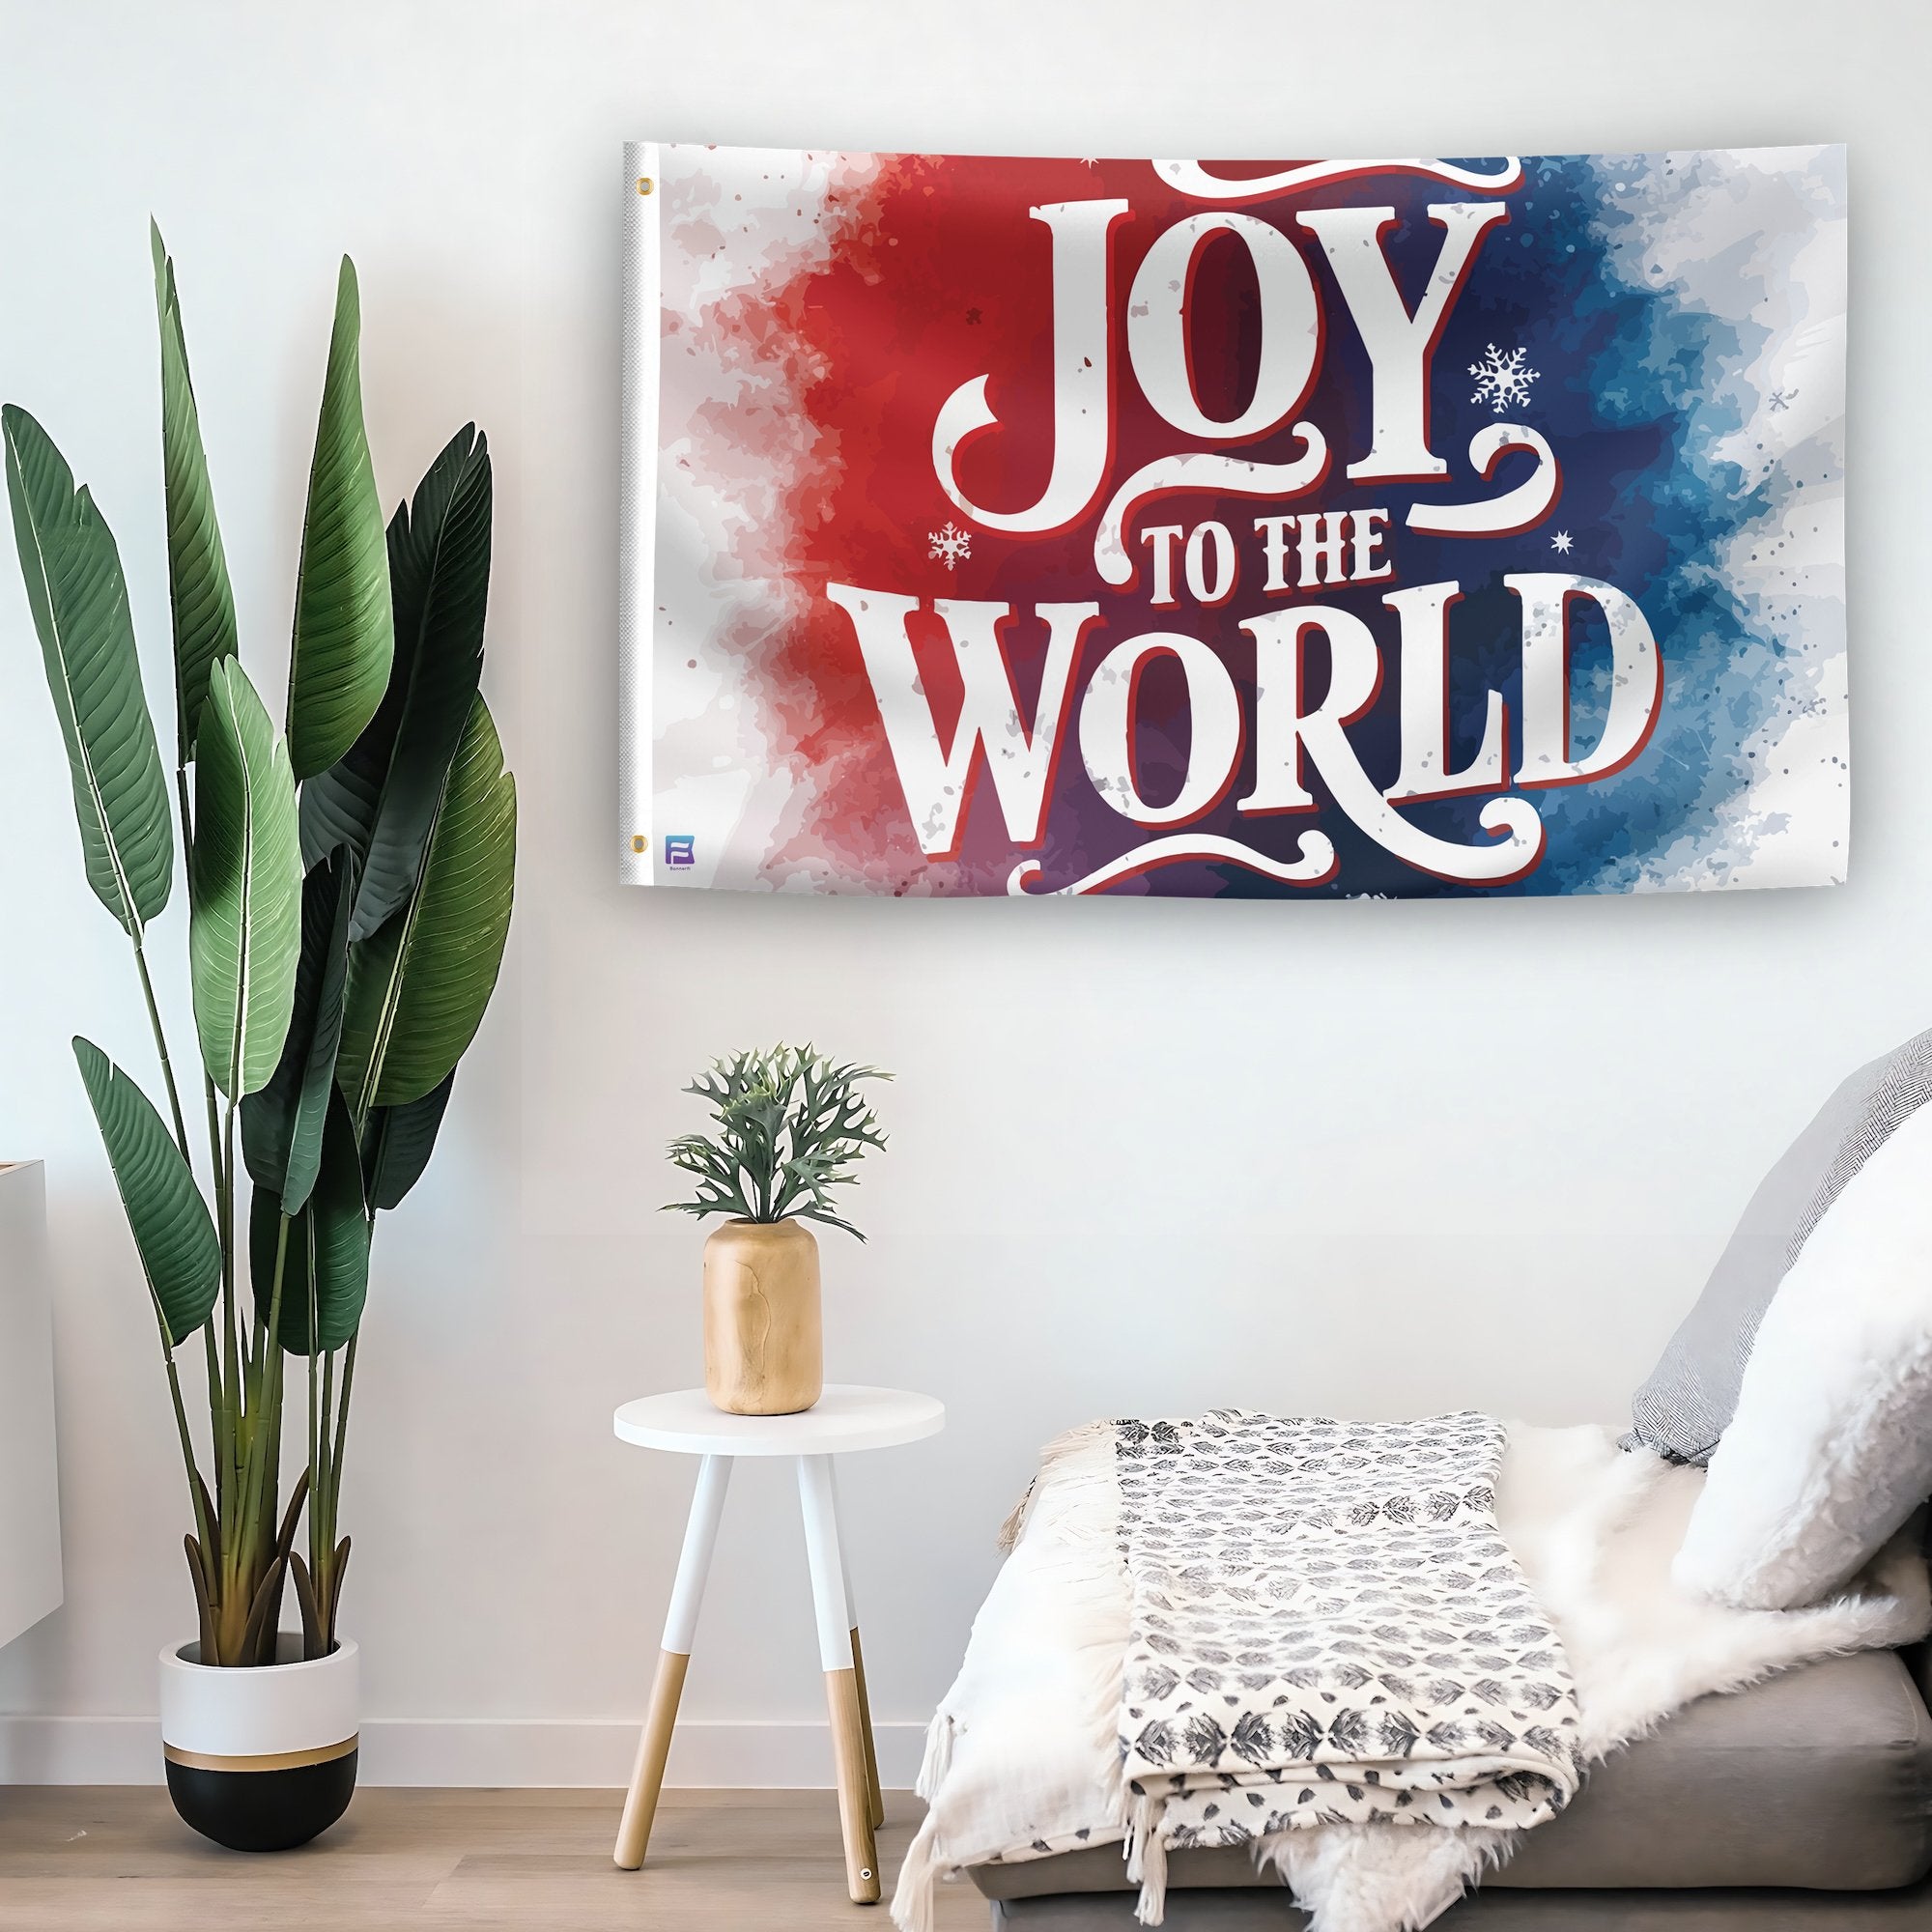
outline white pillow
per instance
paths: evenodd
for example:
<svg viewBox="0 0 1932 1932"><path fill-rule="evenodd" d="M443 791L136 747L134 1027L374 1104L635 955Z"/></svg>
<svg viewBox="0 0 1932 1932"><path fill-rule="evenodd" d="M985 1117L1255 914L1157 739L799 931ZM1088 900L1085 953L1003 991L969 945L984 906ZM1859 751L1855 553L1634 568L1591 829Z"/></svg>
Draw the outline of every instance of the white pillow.
<svg viewBox="0 0 1932 1932"><path fill-rule="evenodd" d="M1744 1375L1736 1411L1718 1447L1671 1574L1680 1587L1746 1608L1781 1609L1814 1603L1852 1578L1932 1492L1932 1105L1907 1119L1845 1187L1811 1236L1769 1305Z"/></svg>

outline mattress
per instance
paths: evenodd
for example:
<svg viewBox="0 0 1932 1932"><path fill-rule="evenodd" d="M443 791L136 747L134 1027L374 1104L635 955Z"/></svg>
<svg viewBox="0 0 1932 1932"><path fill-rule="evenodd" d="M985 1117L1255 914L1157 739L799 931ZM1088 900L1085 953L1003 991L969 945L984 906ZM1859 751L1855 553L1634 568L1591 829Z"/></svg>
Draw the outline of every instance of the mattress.
<svg viewBox="0 0 1932 1932"><path fill-rule="evenodd" d="M1932 1926L1932 1885L1904 1891L1826 1892L1796 1890L1484 1890L1451 1907L1434 1922L1430 1932L1927 1932ZM1163 1932L1309 1932L1309 1918L1282 1896L1245 1889L1186 1891L1170 1896ZM1128 1894L1065 1894L993 1903L993 1932L1140 1932Z"/></svg>
<svg viewBox="0 0 1932 1932"><path fill-rule="evenodd" d="M1599 1765L1566 1814L1525 1835L1514 1859L1486 1879L1484 1889L1784 1888L1850 1892L1911 1887L1932 1871L1932 1718L1896 1652L1875 1651L1811 1664L1737 1692L1699 1699L1646 1738ZM1118 1844L1035 1860L973 1867L968 1875L988 1898L1014 1899L1067 1892L1130 1892ZM1169 1861L1169 1889L1281 1889L1241 1848L1177 1852Z"/></svg>

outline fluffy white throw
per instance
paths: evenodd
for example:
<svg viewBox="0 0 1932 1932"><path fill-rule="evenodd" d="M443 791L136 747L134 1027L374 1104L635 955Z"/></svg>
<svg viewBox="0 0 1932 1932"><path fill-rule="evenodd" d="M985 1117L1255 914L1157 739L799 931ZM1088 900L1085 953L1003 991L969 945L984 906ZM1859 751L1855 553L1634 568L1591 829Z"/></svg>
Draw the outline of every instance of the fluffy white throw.
<svg viewBox="0 0 1932 1932"><path fill-rule="evenodd" d="M933 1719L920 1788L930 1808L906 1859L892 1910L901 1932L931 1932L933 1882L970 1865L1035 1858L1085 1845L1125 1841L1132 1813L1118 1752L1123 1661L1129 1635L1129 1595L1119 1553L1111 1438L1077 1431L1041 1467L1017 1544L976 1620L961 1671ZM1620 1453L1611 1429L1512 1426L1496 1502L1501 1530L1560 1637L1576 1686L1584 1756L1596 1762L1702 1694L1740 1689L1778 1670L1828 1656L1916 1641L1932 1624L1925 1565L1913 1541L1901 1535L1841 1597L1801 1611L1747 1611L1699 1601L1673 1584L1669 1570L1704 1475L1643 1452ZM1320 1823L1259 1839L1257 1859L1279 1873L1319 1932L1415 1932L1437 1917L1488 1867L1508 1858L1520 1833L1477 1825L1424 1831L1406 1826Z"/></svg>

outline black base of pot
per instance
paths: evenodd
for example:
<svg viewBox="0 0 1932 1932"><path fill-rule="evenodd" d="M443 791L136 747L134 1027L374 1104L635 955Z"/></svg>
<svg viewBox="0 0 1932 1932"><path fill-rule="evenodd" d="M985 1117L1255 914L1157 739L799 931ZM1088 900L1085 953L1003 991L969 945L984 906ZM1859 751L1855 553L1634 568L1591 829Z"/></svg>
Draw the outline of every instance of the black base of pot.
<svg viewBox="0 0 1932 1932"><path fill-rule="evenodd" d="M358 1752L352 1751L320 1764L263 1771L213 1771L166 1762L167 1784L178 1815L197 1833L229 1849L244 1852L273 1852L305 1844L334 1824L344 1814L355 1789Z"/></svg>

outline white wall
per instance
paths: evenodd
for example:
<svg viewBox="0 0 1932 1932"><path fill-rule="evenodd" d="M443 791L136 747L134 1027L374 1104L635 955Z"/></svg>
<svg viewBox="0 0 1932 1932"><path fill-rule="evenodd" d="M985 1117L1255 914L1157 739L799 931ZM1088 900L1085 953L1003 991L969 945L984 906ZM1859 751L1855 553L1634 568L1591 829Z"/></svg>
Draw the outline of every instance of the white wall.
<svg viewBox="0 0 1932 1932"><path fill-rule="evenodd" d="M874 1695L899 1776L995 1562L989 1541L1043 1437L1091 1414L1246 1404L1389 1414L1471 1403L1548 1420L1615 1415L1704 1275L1754 1179L1840 1072L1932 1020L1921 721L1932 712L1922 576L1927 271L1922 98L1932 17L1910 4L1547 5L1491 16L1431 4L753 5L113 5L6 0L0 79L0 390L47 421L119 530L156 702L168 689L147 216L159 215L174 252L251 668L277 687L336 251L362 271L368 407L384 496L393 501L466 417L486 425L498 462L497 570L487 682L523 788L522 869L509 966L428 1180L382 1232L343 1512L355 1543L346 1619L364 1643L372 1776L616 1779L642 1699L691 1471L610 1439L617 1400L697 1378L696 1228L652 1210L670 1189L660 1146L692 1118L675 1090L700 1058L733 1043L804 1035L898 1070L884 1105L896 1139L859 1201L870 1245L827 1237L829 1360L836 1378L930 1388L953 1416L939 1441L854 1463L846 1480ZM1833 894L1481 904L775 901L620 889L611 868L620 140L676 139L1023 153L1416 154L1851 141L1855 190L1852 558L1857 820L1851 886ZM46 1156L56 1261L68 1605L0 1657L0 1777L153 1775L154 1652L189 1631L182 1496L147 1308L66 1042L79 1029L146 1068L140 1009L117 930L83 889L56 734L12 566L0 580L0 1156ZM734 1496L688 1693L687 1780L820 1777L818 1685L793 1507L775 1470L748 1470ZM180 1040L187 1042L178 911L157 936Z"/></svg>

